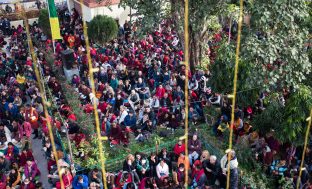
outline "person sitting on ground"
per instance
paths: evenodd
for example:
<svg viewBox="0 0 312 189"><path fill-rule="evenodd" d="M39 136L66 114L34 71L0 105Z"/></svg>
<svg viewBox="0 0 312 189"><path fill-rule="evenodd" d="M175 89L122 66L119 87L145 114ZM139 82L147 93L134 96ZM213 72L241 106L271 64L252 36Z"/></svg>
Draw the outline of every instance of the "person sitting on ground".
<svg viewBox="0 0 312 189"><path fill-rule="evenodd" d="M33 155L31 151L32 150L30 150L27 148L23 148L23 149L20 155L19 160L19 165L20 167L24 167L27 161L27 159L33 159Z"/></svg>
<svg viewBox="0 0 312 189"><path fill-rule="evenodd" d="M25 178L27 178L30 180L28 181L34 182L36 178L36 177L40 176L40 172L35 161L32 160L34 159L27 159L26 165L24 167L24 174Z"/></svg>
<svg viewBox="0 0 312 189"><path fill-rule="evenodd" d="M21 185L20 189L36 189L35 184L32 182L31 182L29 178L25 178Z"/></svg>
<svg viewBox="0 0 312 189"><path fill-rule="evenodd" d="M177 144L176 143L173 150L176 158L178 158L182 152L185 152L185 144L181 141L183 140L179 140Z"/></svg>
<svg viewBox="0 0 312 189"><path fill-rule="evenodd" d="M189 170L190 168L190 161L188 157L184 155L186 154L183 152L181 152L177 162L178 167L180 164L183 164L185 169Z"/></svg>
<svg viewBox="0 0 312 189"><path fill-rule="evenodd" d="M203 150L205 151L202 151L200 158L200 162L202 162L202 164L205 160L209 160L210 156L210 154L208 150Z"/></svg>
<svg viewBox="0 0 312 189"><path fill-rule="evenodd" d="M18 187L19 184L21 180L21 175L18 169L14 168L12 169L11 170L11 171L8 177L7 186L11 187L13 188Z"/></svg>
<svg viewBox="0 0 312 189"><path fill-rule="evenodd" d="M278 176L283 176L288 169L286 164L286 160L284 159L280 159L282 160L274 160L271 165L270 167L270 171L273 175L277 176L280 175Z"/></svg>
<svg viewBox="0 0 312 189"><path fill-rule="evenodd" d="M76 175L74 178L73 183L72 181L72 185L73 189L87 189L89 184L88 177L85 175Z"/></svg>
<svg viewBox="0 0 312 189"><path fill-rule="evenodd" d="M101 172L96 168L95 168L89 172L88 178L90 183L90 188L91 186L91 184L94 183L101 189L103 189L103 185L102 176Z"/></svg>
<svg viewBox="0 0 312 189"><path fill-rule="evenodd" d="M8 145L7 149L5 149L4 154L7 159L11 161L16 161L19 154L19 149L11 142L9 142Z"/></svg>
<svg viewBox="0 0 312 189"><path fill-rule="evenodd" d="M131 154L129 154L126 158L126 159L123 164L123 171L131 174L134 179L136 179L137 183L140 180L135 168L136 164L135 166L135 159L133 155Z"/></svg>
<svg viewBox="0 0 312 189"><path fill-rule="evenodd" d="M157 178L161 181L162 181L169 176L169 167L166 163L164 159L160 159L160 161L156 168Z"/></svg>
<svg viewBox="0 0 312 189"><path fill-rule="evenodd" d="M163 159L167 165L171 168L172 164L172 160L171 153L168 152L166 148L163 148L159 154L158 153L158 157L159 161L161 159Z"/></svg>
<svg viewBox="0 0 312 189"><path fill-rule="evenodd" d="M124 122L125 128L126 126L126 131L133 131L137 128L134 127L136 127L136 123L137 121L136 116L133 111L129 111L127 116L125 117Z"/></svg>
<svg viewBox="0 0 312 189"><path fill-rule="evenodd" d="M149 166L149 162L147 158L144 156L146 155L138 154L139 155L142 157L138 159L136 159L136 166L137 172L140 178L142 179L149 176L149 171L150 167Z"/></svg>
<svg viewBox="0 0 312 189"><path fill-rule="evenodd" d="M139 104L140 100L139 94L136 92L134 91L136 90L132 90L131 93L128 98L128 101L131 107L134 111L137 109L137 105Z"/></svg>
<svg viewBox="0 0 312 189"><path fill-rule="evenodd" d="M201 143L198 138L197 134L196 133L192 136L192 140L191 138L188 143L188 147L189 155L190 165L193 165L193 162L198 159L200 154L201 154Z"/></svg>
<svg viewBox="0 0 312 189"><path fill-rule="evenodd" d="M0 172L4 173L10 171L10 167L11 163L8 159L5 158L4 154L0 152Z"/></svg>
<svg viewBox="0 0 312 189"><path fill-rule="evenodd" d="M180 165L179 163L177 170L173 172L173 177L175 184L180 186L184 186L186 173L184 164L182 162Z"/></svg>
<svg viewBox="0 0 312 189"><path fill-rule="evenodd" d="M120 144L121 141L123 137L123 134L121 129L119 125L118 126L116 122L113 122L111 126L112 126L111 130L110 131L109 139L110 139L112 145Z"/></svg>
<svg viewBox="0 0 312 189"><path fill-rule="evenodd" d="M188 115L189 121L193 123L193 125L196 125L198 120L199 120L199 115L197 111L192 107L190 107L190 110Z"/></svg>
<svg viewBox="0 0 312 189"><path fill-rule="evenodd" d="M67 167L64 171L63 175L62 173L62 178L64 185L65 189L67 188L71 188L73 180L73 177L69 169ZM57 189L61 189L61 182L59 181L57 181L55 186L56 188Z"/></svg>
<svg viewBox="0 0 312 189"><path fill-rule="evenodd" d="M191 189L192 187L192 189L199 188L203 188L207 180L204 170L201 164L200 164L196 166L195 165L195 169L196 173L192 179Z"/></svg>

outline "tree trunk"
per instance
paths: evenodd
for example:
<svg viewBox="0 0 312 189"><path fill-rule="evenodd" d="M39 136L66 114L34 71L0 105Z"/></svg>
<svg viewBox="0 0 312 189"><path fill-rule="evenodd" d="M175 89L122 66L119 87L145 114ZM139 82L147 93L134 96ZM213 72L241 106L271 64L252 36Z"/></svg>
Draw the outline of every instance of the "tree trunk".
<svg viewBox="0 0 312 189"><path fill-rule="evenodd" d="M179 30L180 26L183 25L184 22L181 20L184 20L184 4L179 1L180 0L170 0L171 4L171 16L174 27L176 30L180 43L182 47L183 50L184 48L184 30L182 31Z"/></svg>
<svg viewBox="0 0 312 189"><path fill-rule="evenodd" d="M189 42L190 62L190 67L191 71L195 71L196 66L201 65L202 58L203 58L202 54L203 48L202 43L205 43L205 41L203 38L201 38L199 34L193 32L191 26L190 29L190 37ZM204 41L202 41L203 39Z"/></svg>

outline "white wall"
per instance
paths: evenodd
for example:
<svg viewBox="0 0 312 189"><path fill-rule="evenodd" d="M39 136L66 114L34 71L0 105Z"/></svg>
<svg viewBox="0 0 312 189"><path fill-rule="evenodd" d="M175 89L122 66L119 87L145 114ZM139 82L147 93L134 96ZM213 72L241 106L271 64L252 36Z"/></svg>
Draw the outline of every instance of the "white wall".
<svg viewBox="0 0 312 189"><path fill-rule="evenodd" d="M23 2L22 4L26 10L35 9L37 9L37 7L35 3L35 1L31 2ZM12 9L13 13L15 9L14 3L10 4L5 4L0 5L4 10L6 6L7 5L9 5Z"/></svg>
<svg viewBox="0 0 312 189"><path fill-rule="evenodd" d="M13 21L9 22L11 23L11 26L13 26L17 27L19 25L23 26L24 24L23 25L23 20L16 20L18 21ZM38 24L38 18L31 18L33 19L28 19L28 22L31 26L35 20Z"/></svg>
<svg viewBox="0 0 312 189"><path fill-rule="evenodd" d="M100 7L90 8L86 6L83 3L82 7L83 19L88 22L92 20L92 18L96 16L97 15L106 15L119 20L119 24L123 25L125 22L125 21L130 19L130 17L128 16L130 13L130 9L131 8L127 7L125 9L121 7L118 7L118 5L112 5L108 7ZM80 7L80 0L67 0L67 4L69 4L71 8L74 7L73 2L75 1L75 5L76 4L78 3Z"/></svg>
<svg viewBox="0 0 312 189"><path fill-rule="evenodd" d="M108 8L109 7L99 7L93 8L91 9L91 13L92 17L95 17L97 15L106 15L119 20L119 24L123 25L127 19L128 20L129 20L128 16L130 13L130 9L131 8L127 7L125 9L121 7L118 7L118 5L112 5ZM86 20L86 21L90 21L91 19L90 20Z"/></svg>

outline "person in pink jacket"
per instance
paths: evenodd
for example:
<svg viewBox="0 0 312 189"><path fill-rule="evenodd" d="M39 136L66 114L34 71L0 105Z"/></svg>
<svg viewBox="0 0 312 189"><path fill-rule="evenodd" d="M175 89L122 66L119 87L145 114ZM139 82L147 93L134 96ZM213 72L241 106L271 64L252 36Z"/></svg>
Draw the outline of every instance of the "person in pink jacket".
<svg viewBox="0 0 312 189"><path fill-rule="evenodd" d="M31 125L30 123L25 121L26 122L19 121L18 125L18 129L19 139L23 142L27 141L30 146L31 143L29 142L31 142L30 138L32 130Z"/></svg>
<svg viewBox="0 0 312 189"><path fill-rule="evenodd" d="M32 132L32 128L30 123L26 121L25 121L22 126L23 128L23 136L27 137L26 138L26 140L30 141L30 137Z"/></svg>

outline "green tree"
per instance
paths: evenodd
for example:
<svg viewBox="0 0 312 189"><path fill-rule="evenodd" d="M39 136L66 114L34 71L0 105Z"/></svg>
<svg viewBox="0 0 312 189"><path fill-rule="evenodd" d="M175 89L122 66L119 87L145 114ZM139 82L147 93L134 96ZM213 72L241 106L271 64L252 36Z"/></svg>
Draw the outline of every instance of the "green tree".
<svg viewBox="0 0 312 189"><path fill-rule="evenodd" d="M305 50L304 45L308 38L308 29L306 21L309 17L307 4L303 3L302 0L259 0L254 1L250 9L251 13L251 27L242 35L247 37L245 37L242 44L242 59L246 60L254 70L253 77L250 77L250 83L253 85L260 85L269 90L280 90L281 88L293 86L293 87L298 88L300 83L306 79L306 75L311 71L311 63L308 57L308 52Z"/></svg>
<svg viewBox="0 0 312 189"><path fill-rule="evenodd" d="M261 113L256 115L252 121L252 125L255 130L259 131L263 135L270 132L272 129L276 131L282 127L284 109L278 100L278 96L277 94L273 94L270 96L266 98L270 100L268 100L266 109L262 112Z"/></svg>
<svg viewBox="0 0 312 189"><path fill-rule="evenodd" d="M283 115L284 119L283 118L283 123L280 128L279 137L282 142L290 142L294 143L298 145L302 145L303 143L306 130L307 126L306 118L309 117L310 111L312 107L312 88L308 86L303 85L299 85L299 89L292 93L287 101L285 106Z"/></svg>
<svg viewBox="0 0 312 189"><path fill-rule="evenodd" d="M275 137L284 143L286 142L290 142L296 145L302 145L304 140L304 133L305 135L307 125L306 118L309 117L310 110L312 107L312 88L304 85L300 85L298 89L290 94L290 96L287 100L284 107L281 104L278 99L278 95L273 95L269 97L269 101L266 108L262 113L257 115L254 119L252 123L255 129L264 134L268 133L273 129L277 134Z"/></svg>
<svg viewBox="0 0 312 189"><path fill-rule="evenodd" d="M90 38L95 40L95 42L102 44L103 44L117 37L118 29L118 27L116 22L113 18L103 15L98 15L92 19L88 26L88 33Z"/></svg>
<svg viewBox="0 0 312 189"><path fill-rule="evenodd" d="M215 45L219 47L217 49L217 55L214 63L211 63L210 66L211 77L209 80L209 86L211 86L214 91L225 94L231 94L233 90L234 69L236 42L231 40L229 43L227 36L223 34L222 41ZM252 104L256 101L259 93L260 87L251 85L247 82L248 78L253 76L253 71L247 62L243 61L240 61L239 66L239 70L237 86L237 101L238 105L245 106Z"/></svg>
<svg viewBox="0 0 312 189"><path fill-rule="evenodd" d="M51 37L51 31L49 17L49 13L47 9L41 9L40 12L38 20L38 24L40 28L41 28L44 33L45 34L50 37Z"/></svg>

